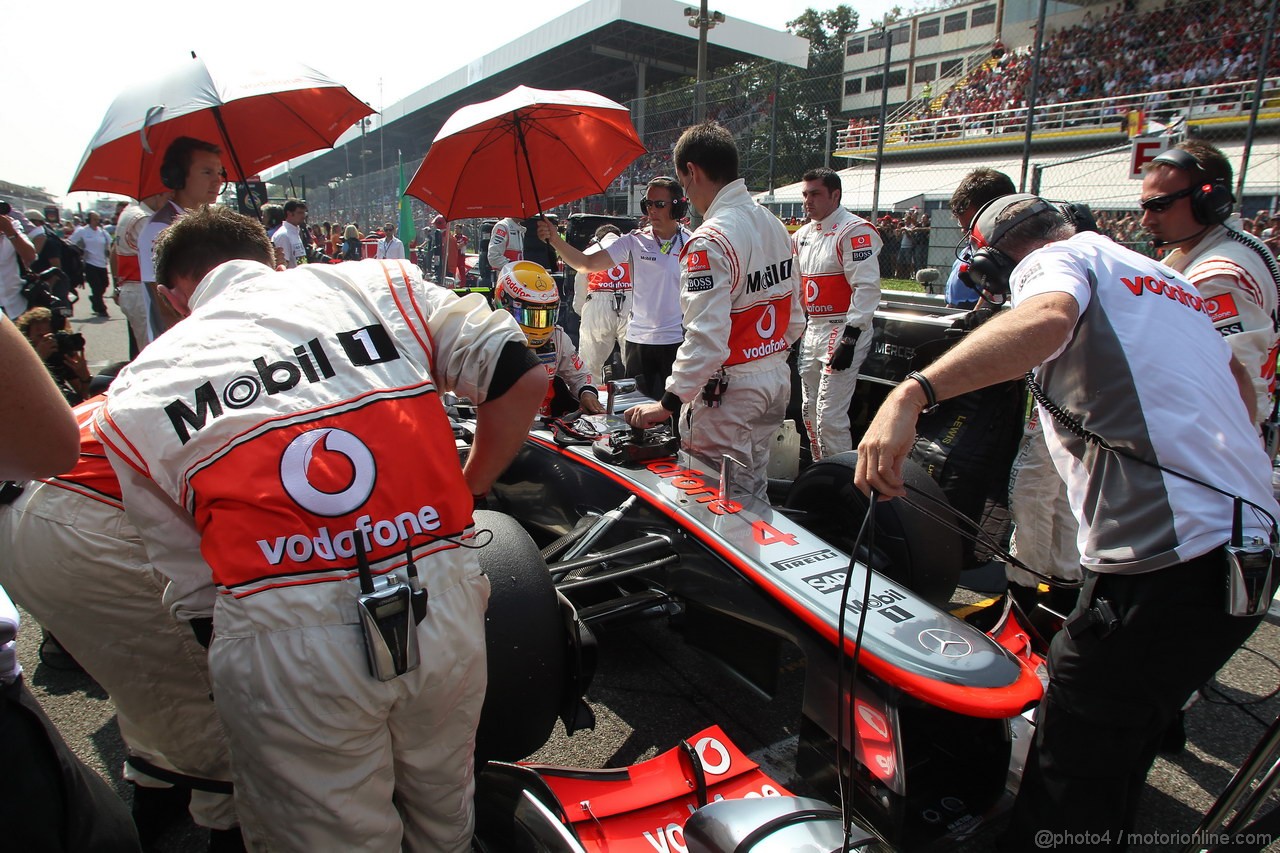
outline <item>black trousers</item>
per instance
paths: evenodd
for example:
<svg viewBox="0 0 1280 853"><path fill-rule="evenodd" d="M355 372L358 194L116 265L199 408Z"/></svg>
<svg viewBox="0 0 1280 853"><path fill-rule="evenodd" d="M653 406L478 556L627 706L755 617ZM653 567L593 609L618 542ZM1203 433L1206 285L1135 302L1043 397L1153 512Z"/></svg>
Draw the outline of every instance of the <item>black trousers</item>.
<svg viewBox="0 0 1280 853"><path fill-rule="evenodd" d="M93 311L97 313L107 313L107 308L104 297L109 281L107 268L97 267L86 263L84 267L85 271L85 277L90 289L90 302Z"/></svg>
<svg viewBox="0 0 1280 853"><path fill-rule="evenodd" d="M97 774L78 761L19 677L16 683L0 688L0 834L4 849L36 853L135 853L142 849L127 806Z"/></svg>
<svg viewBox="0 0 1280 853"><path fill-rule="evenodd" d="M680 344L648 344L638 343L626 340L622 349L625 375L637 379L637 390L655 400L660 400L665 390L665 382L670 375Z"/></svg>
<svg viewBox="0 0 1280 853"><path fill-rule="evenodd" d="M1224 611L1226 568L1224 549L1220 547L1200 557L1158 571L1136 575L1087 573L1074 615L1084 612L1099 599L1108 600L1120 624L1109 633L1094 628L1073 640L1064 629L1052 640L1049 658L1050 683L1037 712L1036 732L1008 831L1001 844L1003 851L1030 851L1052 846L1054 850L1126 850L1138 800L1165 730L1188 696L1211 678L1260 624L1262 617L1239 618Z"/></svg>

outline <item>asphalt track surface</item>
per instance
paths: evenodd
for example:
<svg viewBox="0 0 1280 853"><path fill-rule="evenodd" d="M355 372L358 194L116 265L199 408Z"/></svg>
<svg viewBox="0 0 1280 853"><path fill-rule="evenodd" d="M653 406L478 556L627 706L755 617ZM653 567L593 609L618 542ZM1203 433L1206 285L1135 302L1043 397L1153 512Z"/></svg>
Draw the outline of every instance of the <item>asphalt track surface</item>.
<svg viewBox="0 0 1280 853"><path fill-rule="evenodd" d="M794 733L800 707L800 667L786 673L776 699L764 701L657 620L613 628L599 635L600 664L588 696L597 718L596 728L567 738L559 725L549 742L530 760L570 766L618 767L649 758L708 725L719 724L738 746L785 779L788 737ZM1280 686L1280 605L1273 605L1271 614L1187 714L1187 748L1178 755L1157 760L1140 805L1136 833L1148 837L1129 848L1142 853L1180 849L1176 834L1191 832L1268 725L1280 714L1280 698L1273 695ZM38 658L40 631L26 616L18 647L29 685L74 751L128 799L131 793L119 775L124 753L111 702L99 686L84 674L58 670ZM86 299L77 306L76 329L86 334L89 363L94 370L127 356L125 323L113 305L111 320L83 319L88 313ZM205 836L190 823L174 827L154 849L160 853L204 850ZM962 587L953 603L957 606L987 601L994 573L979 570L962 577ZM993 851L993 832L987 830L963 846L966 853ZM1188 625L1184 634L1167 639L1171 646L1195 643L1195 626Z"/></svg>

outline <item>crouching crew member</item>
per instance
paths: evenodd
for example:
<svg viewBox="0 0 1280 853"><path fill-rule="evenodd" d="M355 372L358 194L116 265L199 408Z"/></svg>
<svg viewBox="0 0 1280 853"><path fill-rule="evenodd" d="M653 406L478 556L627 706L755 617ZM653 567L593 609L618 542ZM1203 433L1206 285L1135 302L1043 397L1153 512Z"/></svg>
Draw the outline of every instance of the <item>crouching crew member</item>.
<svg viewBox="0 0 1280 853"><path fill-rule="evenodd" d="M155 277L183 319L118 376L96 426L120 480L125 503L156 568L170 578L167 600L178 619L213 618L209 663L215 701L230 740L239 814L250 849L469 851L473 825L472 751L486 684L484 615L489 587L474 550L473 495L485 492L521 446L545 388L545 375L509 314L489 310L479 295L459 297L424 282L418 269L404 260L306 266L275 273L270 242L259 223L221 208L206 206L177 221L158 240ZM439 395L449 390L478 402L477 433L464 471ZM428 594L423 614L405 612L419 582Z"/></svg>
<svg viewBox="0 0 1280 853"><path fill-rule="evenodd" d="M787 351L803 332L805 323L789 234L776 216L753 201L738 173L738 153L731 135L720 125L710 122L687 129L674 147L676 171L691 201L706 216L682 253L681 304L686 332L661 401L630 408L626 419L634 427L652 426L679 411L683 449L716 466L724 454L745 465L747 489L766 500L767 466L773 437L782 423L790 393Z"/></svg>
<svg viewBox="0 0 1280 853"><path fill-rule="evenodd" d="M96 397L75 408L81 431L80 460L73 470L57 477L29 482L12 504L0 507L0 581L13 599L39 621L110 695L129 754L123 777L135 783L134 816L144 843L150 843L164 828L165 779L194 787L189 808L195 823L215 831L215 846L238 835L231 794L228 742L211 699L206 653L188 626L175 620L163 602L164 578L149 563L139 534L124 513L119 482L89 426L106 398Z"/></svg>

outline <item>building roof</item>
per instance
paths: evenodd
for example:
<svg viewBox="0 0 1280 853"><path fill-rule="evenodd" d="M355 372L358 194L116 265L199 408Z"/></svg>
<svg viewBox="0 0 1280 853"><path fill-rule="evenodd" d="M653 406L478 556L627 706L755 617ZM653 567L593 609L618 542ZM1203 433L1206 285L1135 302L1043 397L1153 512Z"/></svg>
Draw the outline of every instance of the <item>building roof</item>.
<svg viewBox="0 0 1280 853"><path fill-rule="evenodd" d="M637 63L644 63L644 85L651 86L696 73L697 28L691 27L683 11L688 4L671 0L590 0L578 7L465 66L454 70L382 111L383 127L366 132L361 150L401 151L406 160L421 157L448 116L463 106L491 99L522 84L541 89L588 89L623 103L635 98L638 80ZM708 69L761 58L806 68L809 45L807 39L730 17L708 33ZM335 149L315 153L263 173L270 180L287 171L313 184L347 171L348 158L342 146L361 136L358 126L341 137ZM471 38L482 39L485 31L479 19Z"/></svg>

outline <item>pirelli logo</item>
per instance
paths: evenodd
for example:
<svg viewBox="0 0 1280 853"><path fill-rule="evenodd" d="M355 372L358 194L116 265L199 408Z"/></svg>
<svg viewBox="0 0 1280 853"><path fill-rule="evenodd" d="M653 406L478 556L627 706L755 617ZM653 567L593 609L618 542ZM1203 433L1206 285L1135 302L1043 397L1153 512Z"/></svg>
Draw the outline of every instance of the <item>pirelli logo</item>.
<svg viewBox="0 0 1280 853"><path fill-rule="evenodd" d="M772 567L780 571L785 571L839 557L837 553L829 549L823 549L793 557L783 560L769 563Z"/></svg>

